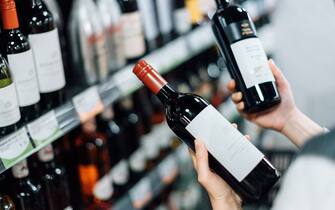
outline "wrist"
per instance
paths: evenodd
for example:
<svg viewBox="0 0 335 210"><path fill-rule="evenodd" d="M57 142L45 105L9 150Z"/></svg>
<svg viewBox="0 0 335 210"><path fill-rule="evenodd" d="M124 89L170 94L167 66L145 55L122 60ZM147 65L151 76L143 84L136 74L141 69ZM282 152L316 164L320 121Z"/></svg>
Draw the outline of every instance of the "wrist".
<svg viewBox="0 0 335 210"><path fill-rule="evenodd" d="M287 119L288 119L283 128L281 131L281 133L290 139L293 143L299 147L301 147L306 141L310 139L314 136L324 133L324 129L319 125L308 117L302 112L297 108L295 108Z"/></svg>
<svg viewBox="0 0 335 210"><path fill-rule="evenodd" d="M241 200L236 194L232 192L230 196L226 196L218 198L214 198L211 196L210 195L210 200L212 205L212 209L215 210L241 210Z"/></svg>

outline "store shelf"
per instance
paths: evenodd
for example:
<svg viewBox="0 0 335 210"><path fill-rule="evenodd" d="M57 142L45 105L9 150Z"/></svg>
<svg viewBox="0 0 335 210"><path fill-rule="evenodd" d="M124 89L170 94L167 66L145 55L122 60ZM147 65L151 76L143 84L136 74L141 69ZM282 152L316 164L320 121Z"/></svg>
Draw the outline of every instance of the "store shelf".
<svg viewBox="0 0 335 210"><path fill-rule="evenodd" d="M56 140L88 119L97 115L107 106L118 100L121 97L130 94L142 86L132 72L133 65L128 65L109 78L105 81L98 85L90 87L72 98L72 99L62 106L50 111L34 121L24 126L17 131L7 136L0 139L0 174L17 163L33 154L48 144ZM157 50L143 58L151 64L163 74L167 73L196 55L214 45L214 38L209 25L205 25L194 30L188 34L178 38L160 49Z"/></svg>
<svg viewBox="0 0 335 210"><path fill-rule="evenodd" d="M182 144L171 154L168 156L155 168L146 176L139 181L136 185L132 187L126 195L113 205L110 209L117 210L139 210L145 207L156 197L169 185L174 182L180 170L182 170L183 162L190 161L190 157L188 154L188 150L186 145Z"/></svg>

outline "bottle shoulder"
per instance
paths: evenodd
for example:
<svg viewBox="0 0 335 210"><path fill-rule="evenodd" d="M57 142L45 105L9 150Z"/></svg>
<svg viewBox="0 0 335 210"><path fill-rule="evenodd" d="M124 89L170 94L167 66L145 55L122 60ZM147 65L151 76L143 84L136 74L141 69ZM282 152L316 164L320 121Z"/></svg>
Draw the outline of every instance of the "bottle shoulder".
<svg viewBox="0 0 335 210"><path fill-rule="evenodd" d="M214 14L213 19L215 21L220 21L221 24L229 25L229 24L240 21L249 19L249 16L247 11L243 8L237 5L231 5L223 9L220 9Z"/></svg>
<svg viewBox="0 0 335 210"><path fill-rule="evenodd" d="M54 19L51 13L44 5L39 5L41 6L38 6L31 8L31 12L29 18L28 17L29 33L32 34L46 32L53 30L55 28Z"/></svg>
<svg viewBox="0 0 335 210"><path fill-rule="evenodd" d="M27 39L21 31L17 29L13 29L15 30L7 30L3 32L3 38L5 45L5 52L8 54L14 54L24 52L29 50L31 48Z"/></svg>

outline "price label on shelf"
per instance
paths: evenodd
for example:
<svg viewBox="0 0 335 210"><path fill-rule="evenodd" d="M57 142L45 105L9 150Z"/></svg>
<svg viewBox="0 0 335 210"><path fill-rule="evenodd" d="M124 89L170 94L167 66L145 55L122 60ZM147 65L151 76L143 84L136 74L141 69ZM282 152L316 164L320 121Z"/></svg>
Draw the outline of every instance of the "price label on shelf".
<svg viewBox="0 0 335 210"><path fill-rule="evenodd" d="M17 162L22 156L28 154L32 149L33 151L33 147L29 139L26 128L22 128L16 132L5 137L0 140L0 158L6 168L9 168Z"/></svg>
<svg viewBox="0 0 335 210"><path fill-rule="evenodd" d="M137 209L142 209L151 199L153 195L152 193L152 189L150 179L147 177L146 177L141 180L130 190L129 194L132 201L133 207Z"/></svg>
<svg viewBox="0 0 335 210"><path fill-rule="evenodd" d="M160 164L158 167L158 173L161 179L164 184L169 184L173 182L173 181L176 177L178 173L178 166L175 157L171 155L162 162Z"/></svg>
<svg viewBox="0 0 335 210"><path fill-rule="evenodd" d="M56 139L62 136L63 135L63 131L59 128L59 124L58 122L54 111L51 111L46 114L32 122L27 125L27 127L28 131L36 146L37 146L45 142L46 142L50 143L51 141Z"/></svg>
<svg viewBox="0 0 335 210"><path fill-rule="evenodd" d="M79 94L74 97L73 98L73 102L75 109L79 116L81 122L85 122L103 111L104 107L103 103L100 97L98 92L98 88L95 86L92 87Z"/></svg>
<svg viewBox="0 0 335 210"><path fill-rule="evenodd" d="M132 70L133 70L133 66L131 65L132 66L128 66L123 69L115 74L114 73L113 79L116 83L118 88L123 96L131 93L141 86L142 85L141 83L133 73Z"/></svg>

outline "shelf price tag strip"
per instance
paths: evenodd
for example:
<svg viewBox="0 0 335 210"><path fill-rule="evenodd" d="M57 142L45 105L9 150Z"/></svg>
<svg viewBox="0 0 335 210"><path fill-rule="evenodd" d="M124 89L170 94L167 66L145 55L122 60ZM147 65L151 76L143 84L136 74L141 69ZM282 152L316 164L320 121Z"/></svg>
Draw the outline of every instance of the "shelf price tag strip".
<svg viewBox="0 0 335 210"><path fill-rule="evenodd" d="M89 88L83 92L73 97L73 103L76 111L79 116L81 122L83 123L92 118L103 111L104 107L103 103L99 95L97 86L94 86Z"/></svg>
<svg viewBox="0 0 335 210"><path fill-rule="evenodd" d="M11 167L20 160L21 160L23 156L28 156L31 151L33 150L33 146L30 141L25 127L22 128L16 132L5 137L0 140L0 158L5 169L7 169Z"/></svg>
<svg viewBox="0 0 335 210"><path fill-rule="evenodd" d="M54 111L51 111L46 114L32 122L27 125L27 129L36 147L42 144L44 144L50 143L54 140L60 137L64 134L62 130L60 128Z"/></svg>
<svg viewBox="0 0 335 210"><path fill-rule="evenodd" d="M150 200L151 200L153 195L152 192L151 181L149 177L146 177L142 179L130 190L129 194L132 201L133 207L137 209L141 209L146 205L147 205Z"/></svg>

